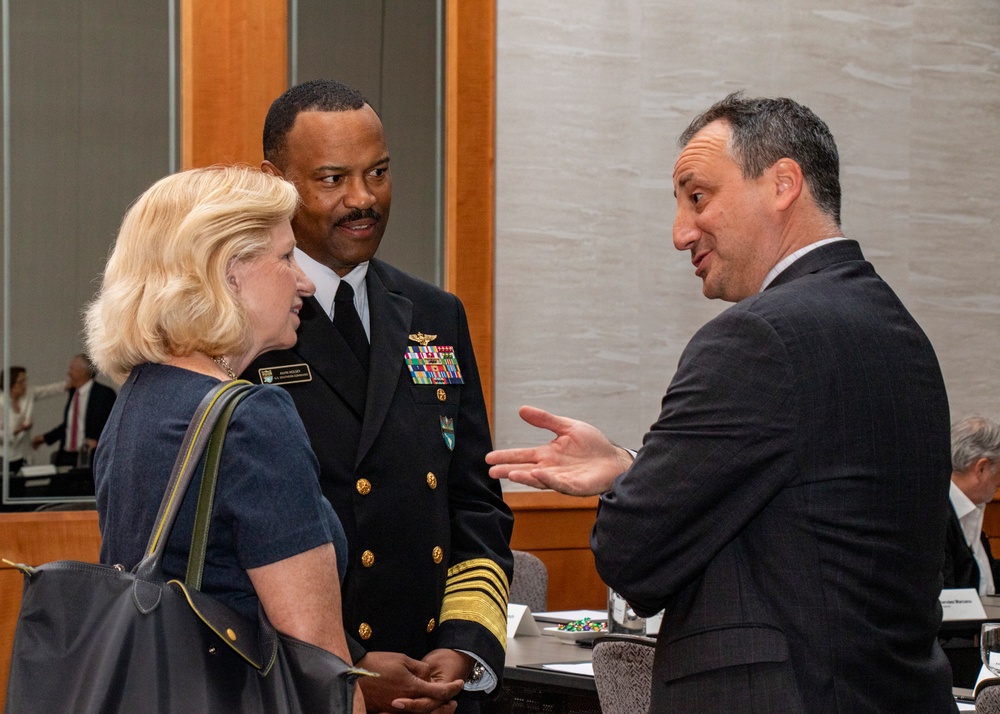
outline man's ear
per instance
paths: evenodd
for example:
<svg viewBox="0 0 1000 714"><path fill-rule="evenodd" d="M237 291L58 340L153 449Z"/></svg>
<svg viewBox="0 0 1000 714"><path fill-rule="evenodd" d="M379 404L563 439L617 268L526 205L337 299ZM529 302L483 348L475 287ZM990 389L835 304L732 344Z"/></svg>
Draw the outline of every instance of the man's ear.
<svg viewBox="0 0 1000 714"><path fill-rule="evenodd" d="M261 171L268 174L281 178L285 178L283 172L276 166L271 162L267 160L264 160L261 165Z"/></svg>
<svg viewBox="0 0 1000 714"><path fill-rule="evenodd" d="M787 157L778 160L769 170L772 175L772 179L775 191L775 206L777 210L787 210L798 198L804 189L804 180L801 168L797 162Z"/></svg>

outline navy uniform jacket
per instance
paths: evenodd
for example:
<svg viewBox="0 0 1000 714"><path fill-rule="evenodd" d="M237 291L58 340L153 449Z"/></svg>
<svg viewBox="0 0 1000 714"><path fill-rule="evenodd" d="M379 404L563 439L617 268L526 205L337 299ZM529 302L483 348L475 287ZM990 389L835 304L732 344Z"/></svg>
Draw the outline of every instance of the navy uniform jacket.
<svg viewBox="0 0 1000 714"><path fill-rule="evenodd" d="M252 381L280 384L292 395L320 463L321 488L334 507L347 533L350 558L343 587L344 622L355 662L367 651L396 651L418 659L434 648L462 649L477 654L501 678L506 644L506 608L513 563L509 544L513 520L497 482L489 478L484 456L491 448L489 424L463 306L455 296L373 258L366 275L371 325L370 372L366 390L363 369L325 312L311 296L304 302L296 347L263 355L243 375ZM454 348L463 384L415 384L404 358L408 348L418 345L409 335L435 335L429 345ZM275 438L280 438L281 426L275 424Z"/></svg>
<svg viewBox="0 0 1000 714"><path fill-rule="evenodd" d="M936 640L951 466L949 406L935 352L923 332L851 240L818 247L792 264L765 290L734 305L702 328L686 347L660 412L633 464L602 498L592 538L599 574L643 615L665 609L654 661L652 711L769 711L821 713L955 712L949 665Z"/></svg>

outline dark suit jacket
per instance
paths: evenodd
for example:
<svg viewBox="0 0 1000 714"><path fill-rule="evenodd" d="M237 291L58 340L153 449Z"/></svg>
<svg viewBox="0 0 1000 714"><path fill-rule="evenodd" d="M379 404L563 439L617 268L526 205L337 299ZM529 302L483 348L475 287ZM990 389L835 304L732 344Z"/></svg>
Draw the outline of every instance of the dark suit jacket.
<svg viewBox="0 0 1000 714"><path fill-rule="evenodd" d="M978 591L980 579L980 571L971 547L967 544L962 527L954 508L950 506L945 541L945 556L943 570L943 588L974 588ZM990 563L994 585L999 582L1000 568L993 557L988 539L981 531L980 536Z"/></svg>
<svg viewBox="0 0 1000 714"><path fill-rule="evenodd" d="M492 447L487 416L464 310L458 298L375 259L366 274L371 326L370 376L366 384L360 364L318 303L309 297L302 310L297 345L291 350L265 354L245 372L246 379L282 384L293 397L320 463L322 488L343 523L349 542L350 559L343 588L345 630L354 640L351 648L355 661L367 651L398 651L418 659L435 647L474 651L502 677L506 636L506 606L513 563L509 545L513 519L483 458ZM435 336L430 345L454 347L464 384L416 385L403 359L407 348L417 345L409 336L419 332ZM308 370L307 381L289 382L285 376Z"/></svg>
<svg viewBox="0 0 1000 714"><path fill-rule="evenodd" d="M86 439L92 439L99 441L101 433L109 417L117 395L113 389L95 381L92 385L86 407L84 429ZM66 449L64 442L66 426L70 418L69 412L76 389L71 387L64 410L62 423L45 433L43 438L46 444L50 445L58 442L60 452Z"/></svg>
<svg viewBox="0 0 1000 714"><path fill-rule="evenodd" d="M746 700L732 711L758 711L751 695L764 692L760 709L787 712L954 712L949 665L935 640L942 613L938 601L950 474L949 408L941 372L930 342L888 286L879 278L854 241L840 241L813 250L784 271L766 290L729 308L697 333L685 349L656 421L631 467L602 498L591 542L601 577L645 616L665 608L654 664L653 711L708 711L726 693ZM742 665L752 681L732 676Z"/></svg>

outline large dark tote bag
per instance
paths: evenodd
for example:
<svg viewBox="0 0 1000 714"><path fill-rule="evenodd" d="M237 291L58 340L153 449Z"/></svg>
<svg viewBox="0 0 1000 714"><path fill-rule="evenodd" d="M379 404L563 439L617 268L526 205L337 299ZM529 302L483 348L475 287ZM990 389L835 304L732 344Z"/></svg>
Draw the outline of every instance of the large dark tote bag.
<svg viewBox="0 0 1000 714"><path fill-rule="evenodd" d="M199 591L219 458L227 423L236 404L250 386L246 381L221 383L203 399L193 418L176 461L143 560L129 573L121 567L69 561L52 562L35 568L18 565L25 575L23 597L14 641L5 708L6 714L108 714L117 712L306 714L351 712L355 679L361 672L328 651L275 632L261 609L258 622L247 618ZM163 581L162 558L173 523L203 452L206 457L186 581Z"/></svg>

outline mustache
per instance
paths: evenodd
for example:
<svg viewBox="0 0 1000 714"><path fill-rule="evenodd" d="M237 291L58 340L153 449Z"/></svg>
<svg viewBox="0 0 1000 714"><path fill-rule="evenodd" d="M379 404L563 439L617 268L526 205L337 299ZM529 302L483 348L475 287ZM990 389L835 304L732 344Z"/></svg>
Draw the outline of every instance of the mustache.
<svg viewBox="0 0 1000 714"><path fill-rule="evenodd" d="M338 221L336 225L342 225L348 223L369 219L378 222L382 222L382 215L376 210L371 207L367 209L354 209L348 214Z"/></svg>

